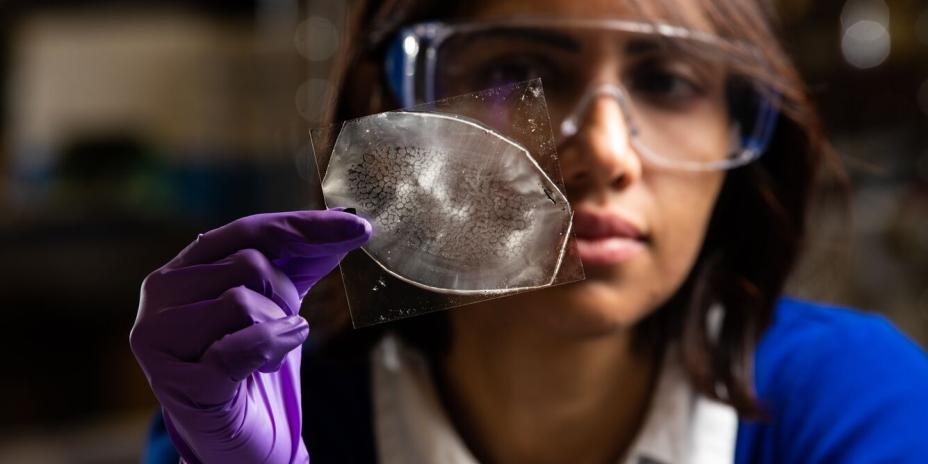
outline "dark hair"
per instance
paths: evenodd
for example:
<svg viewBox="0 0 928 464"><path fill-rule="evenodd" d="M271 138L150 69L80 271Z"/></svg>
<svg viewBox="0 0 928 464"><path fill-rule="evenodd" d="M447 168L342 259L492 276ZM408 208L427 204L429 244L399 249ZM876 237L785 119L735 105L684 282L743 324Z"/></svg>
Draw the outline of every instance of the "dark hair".
<svg viewBox="0 0 928 464"><path fill-rule="evenodd" d="M753 353L758 340L771 321L776 303L803 247L807 212L819 169L826 165L843 178L809 95L796 70L776 38L772 8L762 1L696 0L715 29L714 33L754 45L772 66L769 74L755 76L782 96L781 116L768 152L756 162L728 172L717 201L699 257L684 283L663 306L645 318L634 329L636 348L658 352L675 341L694 388L704 394L734 406L742 415L756 417L764 414L753 389ZM354 39L343 52L334 77L339 89L353 89L333 97L330 119L341 120L388 109L389 97L383 87L380 66L383 48L377 45L400 25L425 19L446 18L454 14L458 2L437 2L389 0L362 2L349 15L348 32ZM428 353L437 354L447 349L450 332L444 313L435 313L385 325ZM637 0L622 0L649 20L685 25L689 22L671 0L648 2ZM356 346L358 339L375 340L385 327L350 332L348 336ZM725 312L715 333L710 333L710 314L718 304Z"/></svg>

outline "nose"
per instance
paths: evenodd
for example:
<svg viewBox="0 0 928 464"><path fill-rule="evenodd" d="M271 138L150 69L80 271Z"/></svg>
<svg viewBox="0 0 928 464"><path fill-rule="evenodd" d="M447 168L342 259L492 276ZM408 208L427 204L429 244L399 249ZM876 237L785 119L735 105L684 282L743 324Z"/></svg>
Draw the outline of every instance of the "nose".
<svg viewBox="0 0 928 464"><path fill-rule="evenodd" d="M606 189L624 189L633 184L641 177L642 166L641 160L630 141L629 121L621 100L621 95L614 91L607 91L599 89L581 99L574 114L565 119L564 127L560 128L566 137L560 146L562 172L568 192L576 193Z"/></svg>

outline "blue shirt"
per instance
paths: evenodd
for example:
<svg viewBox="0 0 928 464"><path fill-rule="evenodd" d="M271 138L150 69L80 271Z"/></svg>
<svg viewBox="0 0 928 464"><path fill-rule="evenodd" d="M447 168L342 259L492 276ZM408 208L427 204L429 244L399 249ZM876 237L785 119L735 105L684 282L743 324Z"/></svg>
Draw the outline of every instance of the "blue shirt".
<svg viewBox="0 0 928 464"><path fill-rule="evenodd" d="M881 316L784 298L778 305L773 322L757 347L755 358L755 379L757 392L769 415L766 421L739 421L735 463L804 463L857 462L928 463L928 356ZM364 364L338 366L317 359L309 353L304 357L303 376L311 381L303 382L304 437L314 464L375 461L368 370ZM177 458L158 415L154 423L144 463L177 463Z"/></svg>
<svg viewBox="0 0 928 464"><path fill-rule="evenodd" d="M755 375L757 392L772 416L768 423L740 421L736 451L736 463L825 463L830 462L891 463L928 463L928 359L922 350L898 331L883 317L851 310L823 306L784 298L778 307L774 321L757 348Z"/></svg>

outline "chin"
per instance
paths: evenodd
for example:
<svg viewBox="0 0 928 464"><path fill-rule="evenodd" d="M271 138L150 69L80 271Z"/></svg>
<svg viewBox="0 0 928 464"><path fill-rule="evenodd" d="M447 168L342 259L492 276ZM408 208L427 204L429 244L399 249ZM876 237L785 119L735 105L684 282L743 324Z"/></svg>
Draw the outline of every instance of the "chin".
<svg viewBox="0 0 928 464"><path fill-rule="evenodd" d="M542 329L578 336L603 336L629 330L650 312L649 307L642 299L641 292L620 283L589 279L584 281L550 288L543 291L525 295L533 300L523 305L532 312L530 319L542 325Z"/></svg>

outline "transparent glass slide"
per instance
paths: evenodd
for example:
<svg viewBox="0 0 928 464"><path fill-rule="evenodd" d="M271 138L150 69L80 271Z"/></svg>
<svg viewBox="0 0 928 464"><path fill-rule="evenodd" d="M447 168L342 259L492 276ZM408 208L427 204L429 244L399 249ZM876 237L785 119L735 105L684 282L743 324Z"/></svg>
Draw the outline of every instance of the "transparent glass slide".
<svg viewBox="0 0 928 464"><path fill-rule="evenodd" d="M374 231L370 243L345 257L340 267L354 326L360 327L584 279L583 271L571 237L572 212L566 199L540 80L535 80L442 100L412 108L367 116L311 132L326 207L349 207L371 222Z"/></svg>

